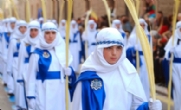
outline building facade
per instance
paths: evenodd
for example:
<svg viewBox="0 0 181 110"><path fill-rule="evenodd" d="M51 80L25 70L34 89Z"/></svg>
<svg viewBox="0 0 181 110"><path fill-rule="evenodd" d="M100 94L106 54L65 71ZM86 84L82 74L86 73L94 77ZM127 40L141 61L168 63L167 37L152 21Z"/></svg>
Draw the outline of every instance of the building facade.
<svg viewBox="0 0 181 110"><path fill-rule="evenodd" d="M73 18L76 19L80 17L83 17L87 11L91 8L96 13L98 17L102 16L106 14L106 10L105 8L102 0L73 0ZM67 11L67 0L44 0L46 4L47 18L48 19L55 19L59 21L59 19L66 19ZM129 11L128 11L124 2L124 0L107 0L107 1L109 5L110 9L115 10L114 11L117 16L120 15L129 14ZM168 15L172 14L173 10L174 1L172 0L157 0L157 10L161 10L162 11L164 15ZM30 4L31 12L31 18L33 19L37 19L38 15L38 10L42 8L41 1L43 0L29 0ZM20 16L20 19L25 19L26 17L26 0L16 0L16 4L19 16ZM140 13L144 13L141 11L144 6L144 0L141 0ZM6 10L5 17L8 17L7 11ZM7 10L7 8L5 9Z"/></svg>

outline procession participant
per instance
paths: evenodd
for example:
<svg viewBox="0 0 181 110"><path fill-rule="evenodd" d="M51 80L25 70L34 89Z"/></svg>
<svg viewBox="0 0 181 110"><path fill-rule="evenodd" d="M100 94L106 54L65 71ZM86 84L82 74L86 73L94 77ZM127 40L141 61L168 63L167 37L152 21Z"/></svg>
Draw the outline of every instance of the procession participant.
<svg viewBox="0 0 181 110"><path fill-rule="evenodd" d="M54 19L50 21L52 21L52 23L54 23L58 28L58 24L56 20Z"/></svg>
<svg viewBox="0 0 181 110"><path fill-rule="evenodd" d="M65 110L65 78L64 80L65 75L70 76L72 72L70 68L65 67L66 63L65 42L64 41L60 35L56 26L51 22L47 22L43 24L42 30L42 34L40 37L40 42L35 51L31 54L29 64L27 76L26 89L26 95L27 97L29 110ZM72 56L70 53L68 57L69 58L69 62L68 64L70 65L72 61Z"/></svg>
<svg viewBox="0 0 181 110"><path fill-rule="evenodd" d="M4 25L3 27L4 21L5 20L0 20L0 75L2 75L3 71L3 64L2 51L2 41L3 31Z"/></svg>
<svg viewBox="0 0 181 110"><path fill-rule="evenodd" d="M65 24L66 26L66 20L61 20L60 24L59 25L59 29L60 35L61 35L63 39L65 39L66 33L66 29Z"/></svg>
<svg viewBox="0 0 181 110"><path fill-rule="evenodd" d="M126 57L125 55L122 35L118 31L117 29L111 28L105 28L100 31L97 35L97 45L96 49L88 58L82 66L80 75L77 82L75 84L75 90L73 96L73 108L76 110L119 110L161 110L162 106L161 101L157 100L153 102L152 101L148 102L145 95L141 82L136 70Z"/></svg>
<svg viewBox="0 0 181 110"><path fill-rule="evenodd" d="M181 45L181 21L177 23L177 27L176 27L174 39L173 38L173 37L170 38L166 46L165 47L165 52L166 50L165 57L167 60L170 60L171 54L172 52L174 57L173 62L172 68L173 88L173 94L174 106L174 110L180 110L181 108L180 102L181 100L181 85L180 87L181 79L180 81L181 77L181 69L180 71L181 65L181 49L180 51ZM167 68L164 69L167 70L167 74L164 74L169 78L169 66L168 64ZM172 45L172 40L174 40L174 45ZM169 64L169 61L167 62L163 62ZM167 79L167 84L169 80L169 79ZM163 66L165 67L167 66Z"/></svg>
<svg viewBox="0 0 181 110"><path fill-rule="evenodd" d="M40 24L40 27L41 29L44 22L43 16L42 18L41 16L38 20Z"/></svg>
<svg viewBox="0 0 181 110"><path fill-rule="evenodd" d="M70 50L70 51L73 57L73 61L72 64L71 64L75 72L79 72L79 62L80 64L79 57L80 59L79 55L81 50L81 44L80 35L80 31L78 29L78 25L75 20L73 20L71 21L70 32L70 45L69 43L70 47L69 46Z"/></svg>
<svg viewBox="0 0 181 110"><path fill-rule="evenodd" d="M112 25L112 27L118 29L118 31L122 34L124 41L124 47L127 47L128 43L128 39L126 35L126 34L122 28L122 25L120 20L116 19L117 20L113 20Z"/></svg>
<svg viewBox="0 0 181 110"><path fill-rule="evenodd" d="M14 92L15 98L15 104L17 108L18 109L19 109L18 102L19 98L18 93L18 89L17 89L19 85L17 81L18 73L18 64L19 50L21 41L25 36L26 35L27 23L23 20L19 20L16 24L15 28L11 36L10 41L9 47L8 50L7 59L8 57L7 62L7 71L9 78L13 79L13 83L10 85L15 87L10 91L13 92Z"/></svg>
<svg viewBox="0 0 181 110"><path fill-rule="evenodd" d="M17 81L21 84L17 87L18 93L18 98L19 100L17 101L18 105L21 109L26 109L27 107L26 98L25 93L26 95L25 86L25 85L27 81L27 73L28 73L27 71L29 63L29 59L31 54L35 49L35 46L39 44L40 30L40 23L37 21L31 21L28 26L26 37L21 41L20 49L19 50L18 67L18 79Z"/></svg>
<svg viewBox="0 0 181 110"><path fill-rule="evenodd" d="M96 28L97 28L97 25L94 20L89 20L88 23L87 30L84 31L82 37L83 40L88 42L88 55L89 55L95 50L96 46L96 36L98 32Z"/></svg>
<svg viewBox="0 0 181 110"><path fill-rule="evenodd" d="M7 86L7 81L6 74L5 73L7 72L4 72L5 63L3 59L3 54L4 56L3 51L3 46L4 48L3 44L3 40L4 34L3 36L4 32L8 31L7 30L7 25L6 27L7 19L3 19L5 20L0 21L0 73L2 76L2 78L4 86Z"/></svg>
<svg viewBox="0 0 181 110"><path fill-rule="evenodd" d="M7 84L8 91L7 91L9 95L13 95L13 89L14 89L12 76L9 76L7 73L7 62L8 56L7 58L8 54L8 50L9 46L10 38L12 34L16 24L16 18L12 17L13 18L6 19L4 22L3 30L2 43L2 50L3 66L3 81L5 85ZM11 72L12 74L12 71Z"/></svg>
<svg viewBox="0 0 181 110"><path fill-rule="evenodd" d="M134 66L136 67L136 51L140 52L139 53L139 57L140 65L139 74L141 81L143 85L144 90L146 94L147 99L151 98L150 97L150 92L149 81L148 74L146 66L146 64L143 53L142 48L140 41L137 36L136 32L136 28L134 28L129 38L128 42L128 46L126 51L127 57ZM148 30L148 26L144 19L139 19L139 22L148 38L148 40L150 44L151 45L151 37ZM135 58L130 58L130 57L134 57ZM150 49L151 47L150 45Z"/></svg>

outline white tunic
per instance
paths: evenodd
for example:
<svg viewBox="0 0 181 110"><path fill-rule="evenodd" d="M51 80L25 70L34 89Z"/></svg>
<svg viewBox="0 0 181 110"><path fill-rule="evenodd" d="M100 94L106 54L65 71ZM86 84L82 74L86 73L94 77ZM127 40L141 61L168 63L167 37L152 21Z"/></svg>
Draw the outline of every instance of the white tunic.
<svg viewBox="0 0 181 110"><path fill-rule="evenodd" d="M136 110L142 103L146 101L146 99L138 74L136 73L125 74L126 71L122 70L120 70L121 72L120 74L119 69L116 69L116 70L106 73L97 73L98 76L102 79L104 83L104 87L106 96L105 98L103 110ZM74 93L73 102L73 108L76 110L82 110L82 98L81 91L82 93L81 86L81 82L79 82Z"/></svg>
<svg viewBox="0 0 181 110"><path fill-rule="evenodd" d="M1 50L2 54L1 54L3 66L2 70L3 68L2 72L3 70L3 80L5 83L9 82L6 80L8 80L7 73L7 67L6 69L7 63L7 57L8 49L8 45L9 45L5 38L4 33L2 36Z"/></svg>
<svg viewBox="0 0 181 110"><path fill-rule="evenodd" d="M79 70L79 56L81 49L81 48L80 33L77 34L72 32L71 34L70 41L71 39L70 45L69 49L70 47L70 51L73 57L73 61L71 65L73 67L74 71L78 72ZM73 35L76 34L76 36ZM74 38L75 36L75 40ZM77 42L74 42L75 41Z"/></svg>
<svg viewBox="0 0 181 110"><path fill-rule="evenodd" d="M173 84L173 94L174 106L174 110L181 110L181 103L180 105L181 97L181 85L180 87L181 79L181 63L174 63L173 61L172 70L172 76L173 80L172 78ZM173 53L175 58L181 58L181 40L178 46L177 44L178 39L181 39L181 38L178 38L180 37L176 35L174 39L174 46L175 48ZM165 48L166 53L165 56L168 60L169 56L168 58L169 55L170 49L172 46L172 38L174 37L171 37Z"/></svg>
<svg viewBox="0 0 181 110"><path fill-rule="evenodd" d="M60 80L62 79L50 79L52 80L45 79L45 80L43 83L42 80L38 80L36 79L36 75L39 70L37 69L39 68L38 65L39 55L35 54L32 54L30 58L30 62L29 65L32 65L28 67L27 83L26 84L27 92L27 96L35 96L36 98L36 105L34 109L35 110L65 110L65 83ZM61 71L62 73L62 68L56 55L54 49L52 49L48 51L51 53L52 57L52 63L51 63L48 71ZM60 76L63 77L65 76Z"/></svg>
<svg viewBox="0 0 181 110"><path fill-rule="evenodd" d="M19 57L18 62L19 60L18 65L18 80L20 81L24 81L24 83L19 82L22 83L17 87L18 95L18 102L17 100L18 106L20 106L22 108L27 108L26 106L26 102L25 89L25 85L24 85L27 81L27 75L28 71L27 73L29 63L26 63L24 62L26 58L30 57L29 56L26 50L26 43L23 41L22 41L20 46L19 53ZM31 46L31 48L30 52L33 52L34 50L34 46Z"/></svg>
<svg viewBox="0 0 181 110"><path fill-rule="evenodd" d="M14 91L14 94L16 98L15 100L15 104L18 105L17 101L18 99L18 91L17 87L19 86L19 83L17 83L18 75L18 57L14 57L13 55L15 52L19 52L18 47L17 49L17 44L21 42L17 40L13 38L13 39L10 40L10 44L8 49L8 53L7 66L7 72L11 73L12 71L13 75L13 81L14 81L12 85L14 85L14 90L13 90L10 92Z"/></svg>
<svg viewBox="0 0 181 110"><path fill-rule="evenodd" d="M83 33L82 38L83 40L88 42L88 57L96 48L96 44L95 46L96 42L96 35L98 32L96 29L95 31L87 32L88 33L85 32Z"/></svg>
<svg viewBox="0 0 181 110"><path fill-rule="evenodd" d="M143 55L140 55L141 60L142 64L142 65L139 70L140 70L139 73L142 84L147 98L148 100L150 97L150 89L148 73L146 66L146 63ZM131 35L128 42L129 42L129 44L128 48L131 47L135 46L136 44L137 46L137 51L143 51L142 48L141 44L139 39L138 39L137 38L136 34L132 34L134 35ZM137 43L137 39L138 40L138 41Z"/></svg>

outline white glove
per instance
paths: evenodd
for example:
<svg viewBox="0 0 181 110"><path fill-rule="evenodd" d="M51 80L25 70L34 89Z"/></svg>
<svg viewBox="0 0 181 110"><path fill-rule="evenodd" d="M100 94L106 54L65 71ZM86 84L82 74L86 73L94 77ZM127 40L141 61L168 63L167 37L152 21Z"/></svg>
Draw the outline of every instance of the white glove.
<svg viewBox="0 0 181 110"><path fill-rule="evenodd" d="M36 102L36 100L34 99L28 99L28 110L35 110Z"/></svg>
<svg viewBox="0 0 181 110"><path fill-rule="evenodd" d="M64 74L67 76L70 76L72 72L71 68L67 67L64 67L63 70L64 70Z"/></svg>
<svg viewBox="0 0 181 110"><path fill-rule="evenodd" d="M152 97L149 102L149 110L162 110L162 104L160 100L157 100L153 101Z"/></svg>
<svg viewBox="0 0 181 110"><path fill-rule="evenodd" d="M173 53L175 51L175 47L174 46L170 48L170 52Z"/></svg>

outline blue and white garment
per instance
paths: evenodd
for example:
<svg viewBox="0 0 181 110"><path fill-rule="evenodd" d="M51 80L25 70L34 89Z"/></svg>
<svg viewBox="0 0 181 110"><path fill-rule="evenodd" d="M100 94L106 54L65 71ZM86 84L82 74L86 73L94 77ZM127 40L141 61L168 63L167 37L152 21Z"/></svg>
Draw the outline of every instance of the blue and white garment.
<svg viewBox="0 0 181 110"><path fill-rule="evenodd" d="M35 50L35 46L39 44L40 30L40 25L38 21L31 21L28 26L27 34L26 37L22 40L21 41L20 49L19 50L18 67L18 77L17 82L21 84L17 87L19 95L19 104L18 106L24 109L28 108L27 107L26 97L25 84L27 81L27 73L29 72L27 72L29 64L29 60L31 53ZM31 29L37 29L39 33L38 34L35 38L30 37L30 33Z"/></svg>
<svg viewBox="0 0 181 110"><path fill-rule="evenodd" d="M7 73L7 63L8 49L9 44L10 40L10 37L12 33L12 30L13 30L11 26L11 23L15 23L16 21L16 19L14 18L8 18L10 19L6 19L3 21L2 30L2 45L1 43L2 50L1 48L2 53L3 65L3 82L7 84L8 86L9 88L9 84L7 83L11 83L13 81L9 80ZM11 31L9 31L10 29Z"/></svg>
<svg viewBox="0 0 181 110"><path fill-rule="evenodd" d="M66 20L61 20L60 24L59 25L59 29L60 35L61 35L64 40L66 36L66 29L65 24L66 26Z"/></svg>
<svg viewBox="0 0 181 110"><path fill-rule="evenodd" d="M46 22L48 23L43 24L42 31L42 35L40 38L40 43L35 47L37 48L31 55L29 63L28 71L26 87L29 109L36 110L65 110L65 81L64 77L65 75L63 69L66 65L65 44L64 40L61 37L58 31L56 26L52 23L50 22ZM53 42L48 44L45 40L44 37L46 31L52 31L56 32L56 37ZM69 62L68 64L70 65L72 61L72 56L70 53L68 57L69 58Z"/></svg>
<svg viewBox="0 0 181 110"><path fill-rule="evenodd" d="M143 85L144 90L146 94L147 99L151 98L150 97L150 92L149 81L148 72L146 67L146 63L144 57L142 47L139 39L136 34L136 26L131 33L128 41L128 46L126 51L127 57L134 66L136 67L136 51L140 52L139 53L140 65L139 73L141 80L141 81ZM150 47L151 49L152 41L152 40L149 40L150 39L151 39L151 37L148 30L148 26L144 19L139 19L139 23L143 25L144 25L144 31L148 38L148 40L149 41L150 41ZM132 58L131 56L132 54Z"/></svg>
<svg viewBox="0 0 181 110"><path fill-rule="evenodd" d="M22 20L20 20L16 25L16 26L11 36L9 45L8 49L7 66L8 77L12 80L13 80L12 84L10 84L10 89L8 85L9 92L15 93L14 94L16 98L15 99L15 105L18 106L19 106L19 93L18 89L19 83L17 82L18 76L18 65L19 49L21 44L20 44L22 40L26 35L26 32L22 33L20 32L19 28L23 26L27 26L26 22ZM14 84L14 88L13 86Z"/></svg>
<svg viewBox="0 0 181 110"><path fill-rule="evenodd" d="M141 82L137 73L135 69L131 63L129 62L125 56L125 52L123 51L122 55L119 59L116 64L110 64L104 59L103 50L104 48L116 45L122 46L123 48L123 40L122 35L116 30L118 29L110 28L105 28L99 32L97 36L97 42L108 41L115 41L120 43L109 42L111 43L107 44L109 43L102 43L98 45L97 45L96 49L88 58L82 66L81 71L81 73L75 85L75 88L73 96L73 103L72 105L75 110L129 110L149 110L147 101Z"/></svg>
<svg viewBox="0 0 181 110"><path fill-rule="evenodd" d="M82 35L82 39L87 42L88 46L88 52L85 54L87 54L86 58L87 57L96 49L96 43L97 45L96 38L98 32L97 29L97 25L95 21L93 20L89 20L87 26L87 30L84 31Z"/></svg>
<svg viewBox="0 0 181 110"><path fill-rule="evenodd" d="M175 32L174 41L173 40L173 37L170 38L166 46L165 47L165 60L162 62L164 63L163 66L169 66L168 64L170 60L171 54L172 52L173 54L173 56L174 60L173 58L172 72L173 90L173 94L174 106L174 110L178 110L181 109L181 105L179 104L181 100L181 93L180 95L181 89L181 85L180 87L181 79L181 52L180 47L181 49L181 30L180 32L181 26L181 22L178 22L177 25ZM167 68L165 72L164 73L164 74L167 79L166 81L168 82L169 80L169 69ZM172 40L173 42L173 46L172 44Z"/></svg>
<svg viewBox="0 0 181 110"><path fill-rule="evenodd" d="M81 42L80 33L78 29L78 25L75 20L72 20L71 22L70 37L70 41L69 45L70 51L73 57L73 61L71 65L73 67L74 71L79 72L79 60L80 62L79 56L81 49Z"/></svg>
<svg viewBox="0 0 181 110"><path fill-rule="evenodd" d="M112 26L112 27L117 29L121 34L124 40L124 47L126 48L128 43L128 39L125 32L124 31L122 27L121 21L117 19L115 19L114 21L113 19Z"/></svg>

